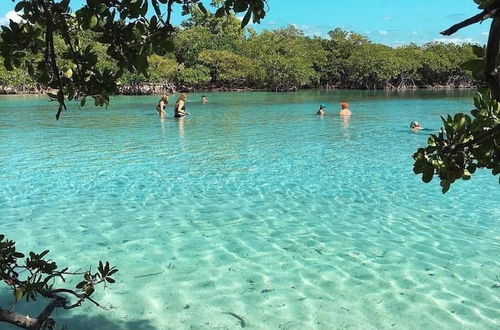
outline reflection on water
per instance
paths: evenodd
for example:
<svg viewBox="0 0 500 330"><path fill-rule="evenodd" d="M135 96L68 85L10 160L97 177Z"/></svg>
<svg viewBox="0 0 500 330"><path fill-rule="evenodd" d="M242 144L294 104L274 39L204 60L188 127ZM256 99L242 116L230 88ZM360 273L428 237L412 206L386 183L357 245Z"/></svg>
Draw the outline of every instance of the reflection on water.
<svg viewBox="0 0 500 330"><path fill-rule="evenodd" d="M165 132L166 127L165 122L166 124L166 117L164 116L160 116L160 120L162 132Z"/></svg>
<svg viewBox="0 0 500 330"><path fill-rule="evenodd" d="M352 116L340 116L342 121L342 125L344 129L349 128L349 124L350 118Z"/></svg>
<svg viewBox="0 0 500 330"><path fill-rule="evenodd" d="M180 118L176 118L177 124L178 122L179 136L180 138L184 138L185 132L185 117L178 117Z"/></svg>

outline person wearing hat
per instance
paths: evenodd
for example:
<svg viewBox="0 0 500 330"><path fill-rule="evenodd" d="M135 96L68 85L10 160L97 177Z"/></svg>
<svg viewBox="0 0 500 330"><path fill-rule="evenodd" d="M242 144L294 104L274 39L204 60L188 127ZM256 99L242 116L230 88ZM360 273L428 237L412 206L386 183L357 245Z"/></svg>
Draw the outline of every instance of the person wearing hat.
<svg viewBox="0 0 500 330"><path fill-rule="evenodd" d="M325 112L326 106L322 104L319 107L319 109L316 114L322 116L322 115L326 115L326 110Z"/></svg>
<svg viewBox="0 0 500 330"><path fill-rule="evenodd" d="M349 108L349 104L346 102L342 102L340 103L341 107L341 111L339 113L340 116L350 116L352 114Z"/></svg>

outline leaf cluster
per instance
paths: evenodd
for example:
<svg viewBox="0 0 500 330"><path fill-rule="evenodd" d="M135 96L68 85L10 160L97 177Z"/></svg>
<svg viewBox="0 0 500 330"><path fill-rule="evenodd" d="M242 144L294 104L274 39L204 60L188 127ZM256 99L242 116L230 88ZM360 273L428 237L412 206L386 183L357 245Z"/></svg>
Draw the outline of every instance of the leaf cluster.
<svg viewBox="0 0 500 330"><path fill-rule="evenodd" d="M8 26L3 26L0 35L0 54L4 60L4 65L7 70L23 67L36 82L57 91L48 96L60 104L56 119L66 107L65 100L81 100L83 106L87 96L93 97L95 104L101 106L109 104L109 96L117 91L117 83L125 72L142 74L148 79L150 75L148 59L154 54L162 55L173 50L172 34L176 31L170 22L173 4L181 4L183 14L190 13L194 7L204 13L208 13L202 2L198 0L87 0L85 4L72 14L69 0L12 0L16 2L15 11L21 14L22 22L10 21ZM220 8L215 12L217 17L233 13L246 12L241 26L246 25L252 17L254 22L259 22L265 15L265 0L226 0L220 4ZM92 33L95 41L106 48L106 54L114 63L116 70L98 65L98 48L81 40L84 31ZM64 41L63 49L56 49L58 37ZM154 9L155 15L146 17L149 7Z"/></svg>
<svg viewBox="0 0 500 330"><path fill-rule="evenodd" d="M472 117L466 114L458 113L453 116L442 117L443 126L440 132L429 136L427 147L418 149L414 156L414 172L422 175L422 180L427 183L435 176L439 177L443 193L447 192L452 184L458 179L469 180L478 168L483 168L491 170L493 175L498 175L500 171L500 104L492 98L488 91L478 92L474 99L475 108L471 113Z"/></svg>
<svg viewBox="0 0 500 330"><path fill-rule="evenodd" d="M5 236L0 234L0 279L9 286L12 291L16 301L18 301L24 298L27 302L36 300L40 296L51 299L59 299L64 303L60 306L68 309L80 306L82 302L88 299L97 305L97 303L90 298L99 284L114 283L115 281L112 276L119 270L114 267L111 267L107 261L104 265L100 260L96 273L90 270L83 272L71 272L66 268L60 270L55 262L46 258L50 250L46 250L40 253L29 252L27 256L17 250L14 241L6 239ZM70 289L57 287L58 280L65 282L68 276L82 276L82 281L76 285L76 289L82 293ZM64 294L75 297L77 300L71 304L66 298L60 296L60 294Z"/></svg>

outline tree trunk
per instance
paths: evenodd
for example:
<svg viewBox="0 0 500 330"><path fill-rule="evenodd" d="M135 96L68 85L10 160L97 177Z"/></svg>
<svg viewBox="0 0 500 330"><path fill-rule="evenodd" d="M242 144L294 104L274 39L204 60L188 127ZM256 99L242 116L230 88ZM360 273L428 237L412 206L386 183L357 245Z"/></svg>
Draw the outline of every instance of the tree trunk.
<svg viewBox="0 0 500 330"><path fill-rule="evenodd" d="M32 318L28 316L12 312L6 310L0 309L0 322L6 322L17 326L26 329L40 329L39 320L36 318Z"/></svg>

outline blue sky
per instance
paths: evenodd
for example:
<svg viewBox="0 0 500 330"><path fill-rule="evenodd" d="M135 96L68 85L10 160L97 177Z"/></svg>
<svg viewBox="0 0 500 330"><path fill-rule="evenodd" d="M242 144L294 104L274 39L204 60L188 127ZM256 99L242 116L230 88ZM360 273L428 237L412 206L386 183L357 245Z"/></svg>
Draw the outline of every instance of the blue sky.
<svg viewBox="0 0 500 330"><path fill-rule="evenodd" d="M256 30L280 28L290 24L294 24L308 35L326 36L327 32L338 27L365 35L372 41L394 46L415 42L419 44L435 40L453 42L467 42L486 43L489 21L466 28L450 37L441 36L439 32L460 21L477 13L476 4L471 0L340 0L268 0L269 10L266 17L260 25L252 25ZM15 4L8 0L0 0L0 23L5 24L5 19L13 9ZM179 7L173 23L182 21ZM71 0L75 9L83 0Z"/></svg>

